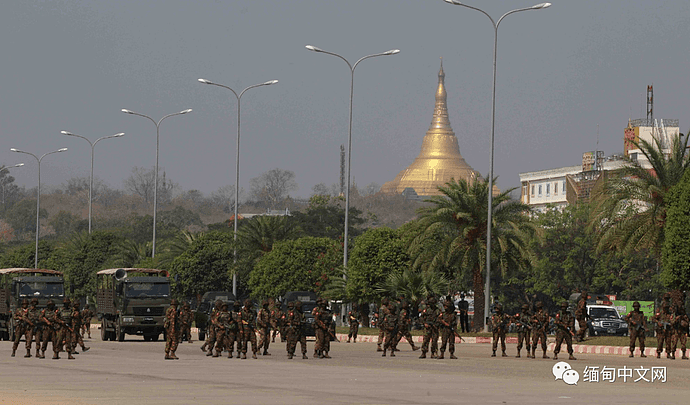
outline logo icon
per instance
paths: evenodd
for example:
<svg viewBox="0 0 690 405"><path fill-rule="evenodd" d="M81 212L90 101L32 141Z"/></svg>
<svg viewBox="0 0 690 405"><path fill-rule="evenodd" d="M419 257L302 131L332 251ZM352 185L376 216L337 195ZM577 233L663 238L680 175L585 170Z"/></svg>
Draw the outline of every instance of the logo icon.
<svg viewBox="0 0 690 405"><path fill-rule="evenodd" d="M556 380L562 379L567 385L577 385L580 378L579 373L570 366L567 362L559 362L554 365L552 369L552 373Z"/></svg>

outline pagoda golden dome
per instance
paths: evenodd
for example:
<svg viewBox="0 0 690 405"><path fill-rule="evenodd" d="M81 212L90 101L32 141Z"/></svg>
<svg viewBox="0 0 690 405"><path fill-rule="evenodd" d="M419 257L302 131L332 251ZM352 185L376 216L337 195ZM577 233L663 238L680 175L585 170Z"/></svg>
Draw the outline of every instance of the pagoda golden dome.
<svg viewBox="0 0 690 405"><path fill-rule="evenodd" d="M430 127L424 136L420 153L411 165L399 173L393 181L387 182L382 186L381 191L385 193L400 194L407 188L412 188L419 196L443 195L437 188L443 186L452 179L464 179L469 182L474 182L480 175L466 163L460 152L457 139L451 127L448 115L447 104L447 95L444 82L445 76L441 60L441 66L438 76L438 86L435 96L435 107Z"/></svg>

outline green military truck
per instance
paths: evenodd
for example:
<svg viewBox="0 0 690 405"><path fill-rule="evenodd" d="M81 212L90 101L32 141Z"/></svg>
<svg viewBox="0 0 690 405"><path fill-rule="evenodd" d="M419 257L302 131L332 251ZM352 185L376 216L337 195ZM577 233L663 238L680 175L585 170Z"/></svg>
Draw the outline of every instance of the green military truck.
<svg viewBox="0 0 690 405"><path fill-rule="evenodd" d="M21 300L38 298L38 308L45 308L48 300L53 299L59 307L64 297L64 280L62 272L48 269L17 268L0 269L0 337L4 340L14 340L15 325L12 315L16 308L21 307Z"/></svg>
<svg viewBox="0 0 690 405"><path fill-rule="evenodd" d="M169 275L166 270L138 268L119 268L102 270L97 273L97 315L101 322L101 340L124 341L125 334L143 336L145 341L157 341L161 334L165 334L164 323L165 312L171 301Z"/></svg>

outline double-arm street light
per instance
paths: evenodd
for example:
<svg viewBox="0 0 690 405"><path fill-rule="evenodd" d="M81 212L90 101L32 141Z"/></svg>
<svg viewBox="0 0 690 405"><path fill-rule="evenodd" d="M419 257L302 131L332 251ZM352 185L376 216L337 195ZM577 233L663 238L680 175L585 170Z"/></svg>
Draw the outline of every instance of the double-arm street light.
<svg viewBox="0 0 690 405"><path fill-rule="evenodd" d="M508 12L504 14L496 21L486 12L476 7L464 4L455 0L443 0L450 4L464 7L481 12L488 17L492 24L494 29L493 68L492 103L491 123L490 160L490 166L488 190L487 238L486 243L486 269L485 292L485 298L484 319L487 320L489 316L490 296L491 249L492 206L493 204L493 181L494 175L493 171L494 163L494 147L496 92L496 70L498 29L499 25L504 18L511 14L523 11L538 10L550 7L552 3L541 3L530 7L517 9Z"/></svg>
<svg viewBox="0 0 690 405"><path fill-rule="evenodd" d="M172 116L186 114L192 112L192 109L188 109L175 113L169 114L163 117L157 122L152 118L146 115L125 109L120 110L125 113L140 116L148 119L152 121L156 127L157 134L156 135L156 161L155 168L154 191L154 208L153 215L152 258L155 258L156 242L156 227L157 205L158 177L159 163L159 128L162 121L167 118Z"/></svg>
<svg viewBox="0 0 690 405"><path fill-rule="evenodd" d="M31 156L35 158L38 164L38 177L37 200L36 227L35 248L35 261L34 268L38 268L37 266L38 254L38 245L40 229L39 216L40 218L40 205L41 175L40 177L41 169L41 163L42 159L48 155L60 152L63 152L68 150L67 148L63 148L50 152L46 153L39 158L39 157L29 152L24 151L13 148L9 149L14 152L26 154Z"/></svg>
<svg viewBox="0 0 690 405"><path fill-rule="evenodd" d="M272 80L262 83L253 85L246 88L238 94L237 92L228 86L212 82L201 78L197 80L201 83L221 87L231 91L235 96L237 100L237 131L236 154L236 175L235 190L234 213L234 242L237 238L238 217L239 191L240 149L240 101L243 94L248 90L257 87L271 85L278 83L278 80ZM233 294L237 297L237 282L236 271L233 271L233 281L232 279ZM233 257L233 263L236 263L236 244L234 244Z"/></svg>
<svg viewBox="0 0 690 405"><path fill-rule="evenodd" d="M347 269L348 255L348 239L349 217L349 204L351 169L352 130L353 118L353 99L354 77L355 70L359 63L366 59L381 56L385 56L398 54L401 50L395 49L380 53L365 56L356 61L354 65L342 56L332 52L326 51L311 45L306 45L307 49L314 52L323 53L337 57L343 60L347 64L351 71L350 95L349 118L348 143L346 186L345 193L346 201L344 225L344 241L343 264L344 269Z"/></svg>
<svg viewBox="0 0 690 405"><path fill-rule="evenodd" d="M89 184L88 218L89 224L88 231L90 235L92 228L92 190L93 184L94 162L94 153L96 144L100 141L105 139L121 137L124 136L124 133L120 133L113 135L101 137L94 142L92 142L87 138L83 136L74 134L70 132L66 131L60 131L64 135L71 136L81 138L85 140L90 144L91 148L91 168Z"/></svg>

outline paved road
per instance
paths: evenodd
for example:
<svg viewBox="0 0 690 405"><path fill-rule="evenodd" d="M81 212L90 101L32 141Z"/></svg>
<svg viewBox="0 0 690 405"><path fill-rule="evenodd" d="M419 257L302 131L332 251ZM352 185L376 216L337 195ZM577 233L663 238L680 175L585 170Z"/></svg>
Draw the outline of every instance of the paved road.
<svg viewBox="0 0 690 405"><path fill-rule="evenodd" d="M205 357L197 344L182 343L177 353L181 360L164 361L164 342L144 342L139 337L122 343L93 340L87 342L92 348L89 352L80 354L73 361L16 357L11 359L11 342L0 342L0 404L139 404L313 404L318 402L333 404L430 404L487 403L574 404L589 403L626 404L649 403L689 403L690 361L679 360L628 358L623 356L584 354L569 363L581 376L578 385L567 385L562 380L555 381L551 371L556 361L540 359L489 357L490 347L485 344L459 344L458 360L422 360L404 344L395 358L382 358L372 343L332 343L331 359L311 359L313 342L309 342L309 360L285 358L284 345L274 344L271 349L272 356L259 356L258 360L247 360ZM611 367L615 369L666 367L666 382L624 382L618 377L615 382L582 382L585 366ZM508 353L515 354L515 345L509 345Z"/></svg>

